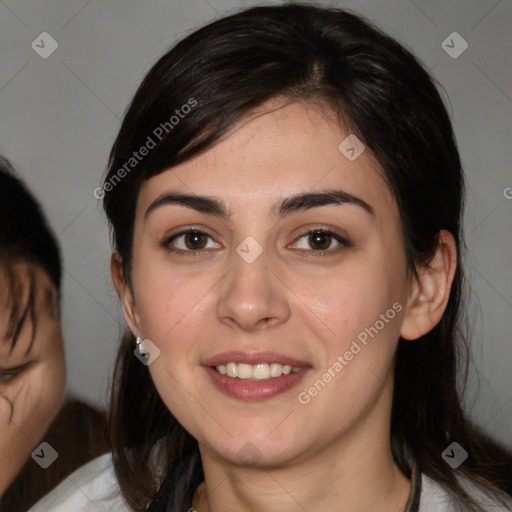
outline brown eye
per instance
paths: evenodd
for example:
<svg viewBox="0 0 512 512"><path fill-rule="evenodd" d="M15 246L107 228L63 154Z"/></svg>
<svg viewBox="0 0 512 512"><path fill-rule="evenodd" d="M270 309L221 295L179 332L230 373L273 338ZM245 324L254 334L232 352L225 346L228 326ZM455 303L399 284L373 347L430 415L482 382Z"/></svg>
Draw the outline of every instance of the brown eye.
<svg viewBox="0 0 512 512"><path fill-rule="evenodd" d="M310 234L308 238L308 242L313 250L325 250L329 248L332 242L333 237L330 234L321 232L316 232Z"/></svg>
<svg viewBox="0 0 512 512"><path fill-rule="evenodd" d="M197 232L190 232L185 235L184 240L185 244L188 249L193 250L203 249L206 245L207 241L207 237L203 233Z"/></svg>
<svg viewBox="0 0 512 512"><path fill-rule="evenodd" d="M189 230L183 231L172 236L166 241L162 245L172 252L179 253L191 253L206 252L202 249L217 249L222 247L214 241L211 236L204 232L197 230Z"/></svg>
<svg viewBox="0 0 512 512"><path fill-rule="evenodd" d="M314 229L297 238L293 248L308 252L317 256L328 255L332 255L345 248L348 248L352 246L349 240L330 230L322 229Z"/></svg>

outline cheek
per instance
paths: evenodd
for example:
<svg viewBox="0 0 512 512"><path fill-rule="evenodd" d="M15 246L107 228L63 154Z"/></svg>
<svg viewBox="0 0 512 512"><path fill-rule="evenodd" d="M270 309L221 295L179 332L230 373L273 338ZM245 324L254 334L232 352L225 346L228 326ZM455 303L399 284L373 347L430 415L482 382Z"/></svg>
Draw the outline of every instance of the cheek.
<svg viewBox="0 0 512 512"><path fill-rule="evenodd" d="M324 329L319 349L324 349L318 369L302 387L301 403L311 403L312 407L324 410L324 414L314 415L318 418L334 416L342 423L372 402L381 390L391 368L399 334L403 306L401 302L401 281L384 270L385 264L376 259L370 264L363 262L359 265L352 265L348 271L341 270L327 279L316 280L316 283L305 281L299 293L308 307L328 330ZM337 406L331 411L331 405Z"/></svg>
<svg viewBox="0 0 512 512"><path fill-rule="evenodd" d="M212 420L200 405L201 399L196 390L198 381L204 377L203 370L199 365L200 358L199 351L206 343L214 341L215 329L217 325L216 306L219 295L215 286L220 283L223 275L217 275L215 271L189 276L174 273L170 276L163 272L147 273L145 277L133 282L142 336L154 343L160 352L158 357L148 367L151 377L160 396L167 407L186 429L192 432L199 432Z"/></svg>
<svg viewBox="0 0 512 512"><path fill-rule="evenodd" d="M352 265L346 269L342 269L323 277L302 278L295 283L294 290L309 312L309 317L318 320L318 325L324 325L327 336L324 340L337 349L342 349L348 341L354 338L363 330L378 321L380 315L386 311L400 295L395 285L396 280L390 278L378 264L366 265L362 264L358 266Z"/></svg>
<svg viewBox="0 0 512 512"><path fill-rule="evenodd" d="M160 272L156 269L152 269L139 277L134 283L134 287L138 314L140 319L142 334L145 338L148 338L162 349L178 337L183 341L180 331L185 330L187 334L184 339L195 337L195 332L201 331L201 319L211 311L211 301L215 284L219 282L218 277L211 272L187 276L175 271L171 273L164 269Z"/></svg>
<svg viewBox="0 0 512 512"><path fill-rule="evenodd" d="M66 373L64 351L60 324L57 328L51 330L46 341L42 346L45 347L40 365L37 376L33 376L32 384L34 387L41 386L39 397L40 404L37 408L40 420L48 425L55 415L60 404L64 390L66 378Z"/></svg>
<svg viewBox="0 0 512 512"><path fill-rule="evenodd" d="M18 379L3 390L3 394L0 398L0 453L2 457L0 487L6 487L15 477L29 457L31 452L41 441L58 410L64 386L64 366L62 360L62 364L45 366L42 362L40 368L34 368L25 375L20 375Z"/></svg>
<svg viewBox="0 0 512 512"><path fill-rule="evenodd" d="M65 376L63 363L56 358L50 361L41 363L39 368L35 368L31 374L19 381L18 388L13 391L14 399L14 415L13 420L18 425L33 439L40 438L45 434L59 407L64 387Z"/></svg>
<svg viewBox="0 0 512 512"><path fill-rule="evenodd" d="M149 275L142 286L138 285L139 294L135 283L137 310L140 319L142 336L155 344L160 354L148 368L157 389L164 402L173 413L180 416L180 408L189 402L190 397L185 390L194 389L195 372L199 370L197 366L197 351L206 335L211 334L207 326L212 325L215 307L213 300L214 294L210 292L215 282L207 275L188 277L174 275L170 278L162 273L157 277Z"/></svg>

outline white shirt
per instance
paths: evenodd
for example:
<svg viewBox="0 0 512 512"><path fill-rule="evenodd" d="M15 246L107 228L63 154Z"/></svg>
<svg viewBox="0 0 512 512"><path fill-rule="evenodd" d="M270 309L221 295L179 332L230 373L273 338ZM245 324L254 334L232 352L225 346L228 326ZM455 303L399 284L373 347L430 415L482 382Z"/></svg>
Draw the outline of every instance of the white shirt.
<svg viewBox="0 0 512 512"><path fill-rule="evenodd" d="M107 453L92 461L74 472L52 491L31 508L29 512L133 512L123 500L114 472L110 454ZM433 480L422 473L421 478L421 491L419 512L462 512L462 509L458 508L452 496ZM486 511L499 512L512 511L512 499L506 498L508 507L504 507L487 498L484 493L473 484L466 481L463 485L482 505Z"/></svg>
<svg viewBox="0 0 512 512"><path fill-rule="evenodd" d="M71 474L54 489L31 508L29 512L133 512L123 500L115 475L110 453L106 453L83 466Z"/></svg>
<svg viewBox="0 0 512 512"><path fill-rule="evenodd" d="M457 504L456 499L436 482L422 473L421 478L421 491L419 512L463 512L467 509L462 508L460 504ZM508 496L504 495L503 499L508 506L503 506L489 497L476 485L466 479L461 479L460 482L472 498L481 505L486 512L499 512L512 511L512 499Z"/></svg>

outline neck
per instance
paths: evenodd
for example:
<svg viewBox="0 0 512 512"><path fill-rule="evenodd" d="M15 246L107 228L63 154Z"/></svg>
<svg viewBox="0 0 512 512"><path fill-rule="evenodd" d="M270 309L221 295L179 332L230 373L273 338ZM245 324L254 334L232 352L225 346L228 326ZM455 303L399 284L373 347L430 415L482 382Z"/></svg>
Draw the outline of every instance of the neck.
<svg viewBox="0 0 512 512"><path fill-rule="evenodd" d="M315 512L330 510L338 512L393 512L404 511L411 491L411 483L396 466L391 453L389 427L389 407L386 415L377 405L371 413L349 433L327 445L320 451L296 461L272 468L248 468L233 464L216 456L205 447L200 447L205 480L199 487L194 498L193 507L197 512L231 512L238 511L295 512L300 509ZM376 433L375 422L379 422L382 426Z"/></svg>
<svg viewBox="0 0 512 512"><path fill-rule="evenodd" d="M371 510L375 512L391 512L404 511L410 492L410 483L400 472L394 464L380 465L379 470L367 468L355 478L353 467L347 473L337 464L330 473L310 471L305 467L276 470L248 470L225 474L223 480L217 476L214 480L216 485L211 483L213 479L206 477L205 481L198 489L193 505L196 512L229 512L240 511L295 512L300 509L315 512L334 510L341 512L361 512Z"/></svg>

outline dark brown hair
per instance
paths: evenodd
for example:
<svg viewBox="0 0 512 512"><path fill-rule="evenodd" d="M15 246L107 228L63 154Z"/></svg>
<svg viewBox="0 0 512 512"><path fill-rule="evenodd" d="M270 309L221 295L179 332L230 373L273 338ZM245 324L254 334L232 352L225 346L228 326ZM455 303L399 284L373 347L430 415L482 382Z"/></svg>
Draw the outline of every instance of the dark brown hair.
<svg viewBox="0 0 512 512"><path fill-rule="evenodd" d="M6 332L0 333L0 341L9 340L12 350L16 346L21 329L26 321L31 321L32 329L30 348L34 340L37 326L36 301L36 279L34 265L42 269L55 287L55 291L50 288L44 290L43 304L50 316L54 316L55 292L60 296L61 278L61 261L60 250L55 236L48 224L41 207L38 202L18 176L10 162L4 157L0 155L0 271L5 274L7 297L7 306L10 310ZM26 264L26 283L20 273L19 264ZM22 304L24 286L28 286L27 300Z"/></svg>
<svg viewBox="0 0 512 512"><path fill-rule="evenodd" d="M104 208L111 224L114 246L122 257L125 280L129 285L135 209L141 182L205 151L246 115L269 99L281 97L294 101L313 101L325 104L360 138L380 163L399 208L409 269L430 262L442 228L451 232L458 243L459 262L462 250L461 216L464 200L463 174L451 123L433 78L408 50L364 19L345 10L293 3L284 5L251 8L210 23L176 44L155 64L143 80L127 112L111 152L104 188ZM466 354L463 333L465 319L461 316L463 277L460 265L456 273L448 306L440 323L430 332L412 344L400 340L396 356L395 379L391 426L393 454L405 475L409 472L402 453L407 446L422 471L458 497L466 510L481 510L440 455L455 440L470 454L458 472L491 491L511 489L506 478L508 455L469 422L463 411L457 378L465 375ZM154 499L149 510L185 510L202 475L196 441L183 429L162 402L145 367L133 357L133 338L126 336L120 345L111 400L110 420L115 469L125 500L136 510L142 510ZM147 143L159 126L166 126L154 148L133 169L125 166L135 151ZM168 123L172 115L192 99L198 104L175 124ZM151 463L154 453L164 475L158 475Z"/></svg>

